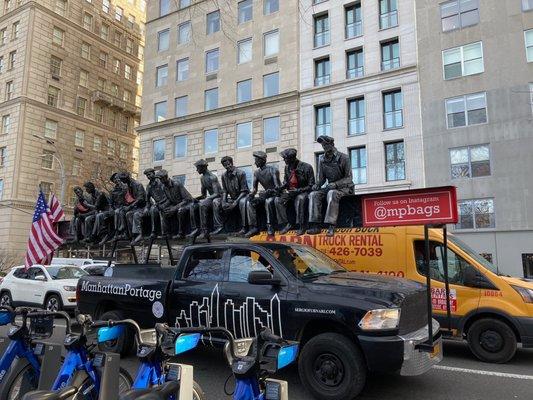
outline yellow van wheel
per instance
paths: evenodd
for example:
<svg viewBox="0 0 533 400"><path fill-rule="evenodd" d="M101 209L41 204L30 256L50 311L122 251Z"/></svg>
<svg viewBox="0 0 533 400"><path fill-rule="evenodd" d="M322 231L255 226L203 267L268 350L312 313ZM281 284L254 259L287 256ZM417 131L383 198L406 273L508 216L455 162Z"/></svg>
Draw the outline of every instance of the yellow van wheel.
<svg viewBox="0 0 533 400"><path fill-rule="evenodd" d="M511 327L501 320L492 318L485 318L474 322L470 327L467 334L467 339L470 349L475 356L482 361L492 363L505 363L512 359L516 352L517 346L517 339Z"/></svg>

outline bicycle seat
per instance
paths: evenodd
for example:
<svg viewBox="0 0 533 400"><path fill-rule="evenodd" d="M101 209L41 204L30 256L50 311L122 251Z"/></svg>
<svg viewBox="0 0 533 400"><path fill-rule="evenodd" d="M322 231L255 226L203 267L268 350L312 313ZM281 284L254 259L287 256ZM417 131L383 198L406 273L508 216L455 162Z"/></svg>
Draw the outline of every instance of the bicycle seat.
<svg viewBox="0 0 533 400"><path fill-rule="evenodd" d="M155 390L153 389L130 389L120 395L120 400L136 400L145 395L151 393Z"/></svg>
<svg viewBox="0 0 533 400"><path fill-rule="evenodd" d="M69 386L64 388L59 391L51 391L43 390L33 391L26 394L22 397L22 400L65 400L72 396L78 392L78 388L73 386Z"/></svg>

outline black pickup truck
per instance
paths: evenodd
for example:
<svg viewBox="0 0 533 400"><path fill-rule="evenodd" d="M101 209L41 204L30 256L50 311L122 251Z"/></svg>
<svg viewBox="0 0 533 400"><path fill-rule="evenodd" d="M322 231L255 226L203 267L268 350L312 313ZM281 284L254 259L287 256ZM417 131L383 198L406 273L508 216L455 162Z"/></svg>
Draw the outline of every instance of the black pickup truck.
<svg viewBox="0 0 533 400"><path fill-rule="evenodd" d="M349 272L315 249L295 244L266 242L262 243L220 243L186 247L175 269L152 266L114 267L112 277L86 276L79 281L77 289L79 311L103 319L134 318L146 329L163 320L174 326L223 326L239 337L253 337L264 326L287 339L300 340L299 371L303 383L317 399L354 399L364 387L368 371L399 372L403 375L420 375L443 358L438 322L432 321L435 345L433 351L420 349L420 344L428 340L428 319L425 287L411 281ZM132 346L132 338L122 341L116 351L122 351Z"/></svg>

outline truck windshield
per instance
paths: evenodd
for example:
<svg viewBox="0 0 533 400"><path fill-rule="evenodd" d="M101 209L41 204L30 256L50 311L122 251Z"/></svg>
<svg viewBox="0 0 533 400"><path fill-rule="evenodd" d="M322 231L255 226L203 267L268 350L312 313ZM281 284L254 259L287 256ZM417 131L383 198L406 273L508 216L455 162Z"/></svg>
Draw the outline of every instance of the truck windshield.
<svg viewBox="0 0 533 400"><path fill-rule="evenodd" d="M482 265L484 267L495 274L499 274L497 267L476 252L464 242L456 237L449 234L448 240L455 245L460 248L472 258Z"/></svg>
<svg viewBox="0 0 533 400"><path fill-rule="evenodd" d="M292 273L301 278L311 278L346 271L343 267L324 254L313 248L299 245L271 244L266 244L265 247L269 249L278 260Z"/></svg>
<svg viewBox="0 0 533 400"><path fill-rule="evenodd" d="M61 267L57 266L48 266L47 270L52 278L53 280L70 279L77 279L82 277L88 275L88 273L78 267L70 266L65 266Z"/></svg>

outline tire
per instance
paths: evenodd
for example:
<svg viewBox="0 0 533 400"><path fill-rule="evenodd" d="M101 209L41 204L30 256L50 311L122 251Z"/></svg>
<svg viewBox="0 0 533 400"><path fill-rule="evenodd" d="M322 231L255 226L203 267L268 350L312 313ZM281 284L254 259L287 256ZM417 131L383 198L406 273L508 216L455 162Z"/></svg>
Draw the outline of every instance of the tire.
<svg viewBox="0 0 533 400"><path fill-rule="evenodd" d="M506 323L498 319L490 318L486 318L475 321L470 327L467 333L467 339L469 347L473 354L481 361L491 363L506 363L514 357L517 349L517 339L511 327Z"/></svg>
<svg viewBox="0 0 533 400"><path fill-rule="evenodd" d="M38 388L38 384L39 376L28 361L24 359L19 359L12 367L5 379L5 380L0 389L0 399L19 400L23 397L23 395Z"/></svg>
<svg viewBox="0 0 533 400"><path fill-rule="evenodd" d="M11 306L12 304L12 298L10 292L6 291L5 291L1 293L0 298L0 305L3 306Z"/></svg>
<svg viewBox="0 0 533 400"><path fill-rule="evenodd" d="M114 341L99 343L98 347L100 351L117 353L124 357L133 354L135 351L135 338L134 333L131 328L127 328L122 336L118 339ZM108 311L102 314L98 319L103 321L112 320L120 320L124 319L124 315L122 311L116 310L111 310L113 311Z"/></svg>
<svg viewBox="0 0 533 400"><path fill-rule="evenodd" d="M207 398L205 394L199 384L195 381L193 381L193 400L207 400Z"/></svg>
<svg viewBox="0 0 533 400"><path fill-rule="evenodd" d="M315 398L323 400L351 400L357 397L365 385L366 381L367 369L364 358L360 350L353 341L342 335L335 333L324 333L314 337L305 344L299 358L298 368L301 381L304 385Z"/></svg>
<svg viewBox="0 0 533 400"><path fill-rule="evenodd" d="M51 294L46 297L44 304L44 309L50 311L61 311L63 307L61 299L58 295L54 294Z"/></svg>
<svg viewBox="0 0 533 400"><path fill-rule="evenodd" d="M79 387L78 392L73 396L73 400L98 400L98 393L94 389L90 390L89 388L92 384L91 378L86 378ZM124 369L120 367L119 372L119 394L123 393L130 389L133 385L133 380L130 374Z"/></svg>

